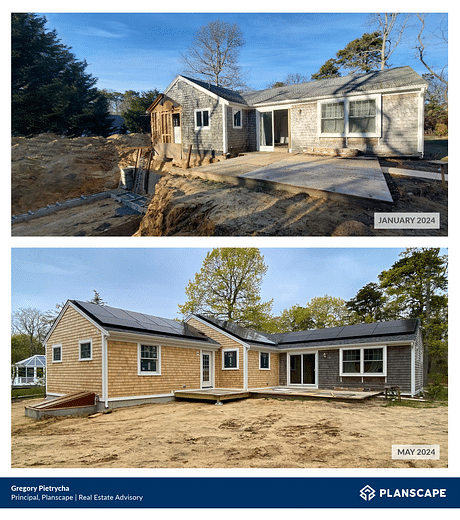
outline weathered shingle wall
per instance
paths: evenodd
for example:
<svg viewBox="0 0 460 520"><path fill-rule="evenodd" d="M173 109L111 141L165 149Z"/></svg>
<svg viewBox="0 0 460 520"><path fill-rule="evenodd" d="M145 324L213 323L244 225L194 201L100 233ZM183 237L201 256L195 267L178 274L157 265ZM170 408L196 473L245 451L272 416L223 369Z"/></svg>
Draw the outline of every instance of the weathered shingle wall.
<svg viewBox="0 0 460 520"><path fill-rule="evenodd" d="M189 145L192 145L192 153L196 153L203 156L212 154L221 155L223 150L223 115L222 106L217 99L198 90L183 80L179 80L168 92L168 96L182 107L182 119L181 123L182 129L182 146L185 153L188 149ZM210 109L210 128L195 129L195 110L199 109Z"/></svg>
<svg viewBox="0 0 460 520"><path fill-rule="evenodd" d="M317 101L293 105L291 109L291 135L293 152L302 152L314 147L337 148L355 148L363 152L379 155L418 155L419 109L419 93L408 93L404 94L382 95L381 137L362 138L358 137L319 137L318 132L318 106Z"/></svg>

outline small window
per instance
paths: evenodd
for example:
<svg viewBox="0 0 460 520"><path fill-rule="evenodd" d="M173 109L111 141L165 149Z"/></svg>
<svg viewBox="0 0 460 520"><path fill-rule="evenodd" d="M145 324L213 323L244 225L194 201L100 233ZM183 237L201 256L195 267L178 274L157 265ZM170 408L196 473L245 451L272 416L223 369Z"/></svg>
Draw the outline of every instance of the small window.
<svg viewBox="0 0 460 520"><path fill-rule="evenodd" d="M238 349L234 349L230 350L224 350L223 353L223 369L238 369Z"/></svg>
<svg viewBox="0 0 460 520"><path fill-rule="evenodd" d="M209 127L210 117L210 111L209 109L205 109L203 110L199 110L195 111L195 127L198 128L207 128Z"/></svg>
<svg viewBox="0 0 460 520"><path fill-rule="evenodd" d="M82 360L91 360L92 358L92 344L91 340L85 340L79 342L79 359Z"/></svg>
<svg viewBox="0 0 460 520"><path fill-rule="evenodd" d="M259 368L262 370L269 370L270 368L270 354L265 352L260 352L260 356L259 359L260 363L259 364Z"/></svg>
<svg viewBox="0 0 460 520"><path fill-rule="evenodd" d="M60 345L53 345L52 348L52 362L61 362L62 360L62 346Z"/></svg>
<svg viewBox="0 0 460 520"><path fill-rule="evenodd" d="M160 372L159 347L150 345L139 345L139 374L155 374L159 376Z"/></svg>
<svg viewBox="0 0 460 520"><path fill-rule="evenodd" d="M236 128L242 128L242 111L240 110L233 110L233 127Z"/></svg>

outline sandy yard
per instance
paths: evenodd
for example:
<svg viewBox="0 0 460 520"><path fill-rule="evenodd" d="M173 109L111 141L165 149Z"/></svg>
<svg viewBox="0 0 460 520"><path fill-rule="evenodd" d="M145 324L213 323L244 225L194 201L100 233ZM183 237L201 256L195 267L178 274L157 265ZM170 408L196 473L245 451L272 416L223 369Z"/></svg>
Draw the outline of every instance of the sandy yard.
<svg viewBox="0 0 460 520"><path fill-rule="evenodd" d="M387 402L379 399L357 403L333 401L258 399L247 399L240 401L227 402L222 406L201 402L180 401L123 408L91 418L87 416L52 418L37 421L24 416L24 402L12 403L12 468L44 467L49 468L346 468L446 468L448 459L448 406L421 408L386 406ZM393 444L440 444L440 460L391 460L391 448Z"/></svg>

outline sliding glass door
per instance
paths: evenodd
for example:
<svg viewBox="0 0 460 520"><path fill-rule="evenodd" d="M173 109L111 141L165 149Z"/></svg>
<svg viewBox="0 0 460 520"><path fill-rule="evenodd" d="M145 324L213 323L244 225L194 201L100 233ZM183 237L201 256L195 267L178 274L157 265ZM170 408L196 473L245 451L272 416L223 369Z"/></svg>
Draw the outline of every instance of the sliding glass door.
<svg viewBox="0 0 460 520"><path fill-rule="evenodd" d="M289 354L289 379L288 383L292 385L316 385L316 353L310 354Z"/></svg>

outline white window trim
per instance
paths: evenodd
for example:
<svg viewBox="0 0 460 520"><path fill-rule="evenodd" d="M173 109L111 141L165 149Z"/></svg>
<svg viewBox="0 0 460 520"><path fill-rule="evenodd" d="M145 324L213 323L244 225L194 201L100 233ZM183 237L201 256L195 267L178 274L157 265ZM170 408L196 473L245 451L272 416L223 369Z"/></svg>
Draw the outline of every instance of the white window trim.
<svg viewBox="0 0 460 520"><path fill-rule="evenodd" d="M242 129L243 127L243 110L241 109L237 109L233 108L232 111L232 124L234 129ZM235 121L234 117L236 112L240 112L240 124L239 126L235 125Z"/></svg>
<svg viewBox="0 0 460 520"><path fill-rule="evenodd" d="M54 344L56 345L52 345L51 353L52 355L52 363L61 363L62 361L62 344ZM59 360L55 360L54 357L54 349L56 348L60 348L60 358Z"/></svg>
<svg viewBox="0 0 460 520"><path fill-rule="evenodd" d="M92 359L93 350L92 345L92 339L86 339L82 340L79 340L79 361L91 361ZM90 357L88 358L82 358L81 355L81 345L86 343L89 343L90 345Z"/></svg>
<svg viewBox="0 0 460 520"><path fill-rule="evenodd" d="M211 120L210 122L211 116L211 108L202 108L198 109L194 109L194 122L195 130L205 130L210 129L211 125ZM196 114L199 112L204 112L207 111L208 113L208 126L198 126L197 123L197 119Z"/></svg>
<svg viewBox="0 0 460 520"><path fill-rule="evenodd" d="M225 348L227 349L222 349L222 370L239 370L239 348ZM230 352L235 350L236 354L236 367L225 367L225 352Z"/></svg>
<svg viewBox="0 0 460 520"><path fill-rule="evenodd" d="M161 346L158 344L151 344L143 342L138 344L138 376L161 376ZM151 371L141 371L141 349L142 345L145 346L151 346L157 348L157 369L155 372Z"/></svg>
<svg viewBox="0 0 460 520"><path fill-rule="evenodd" d="M318 137L381 137L381 94L376 94L372 95L365 95L321 100L317 101L317 123ZM375 100L376 104L376 132L349 132L349 105L350 101L361 101L364 100ZM335 103L339 103L344 102L344 132L340 133L321 133L322 108L322 104Z"/></svg>
<svg viewBox="0 0 460 520"><path fill-rule="evenodd" d="M270 369L271 362L270 357L270 352L264 352L260 351L259 354L259 370L265 370L269 371ZM262 354L267 354L268 356L268 366L267 368L263 368L261 365Z"/></svg>
<svg viewBox="0 0 460 520"><path fill-rule="evenodd" d="M378 346L356 347L347 348L345 347L340 349L340 360L339 364L340 376L357 377L387 377L387 346L377 345ZM383 372L372 373L370 372L364 372L364 351L369 349L383 349ZM343 350L357 350L361 351L360 358L360 372L352 373L347 372L343 372Z"/></svg>

